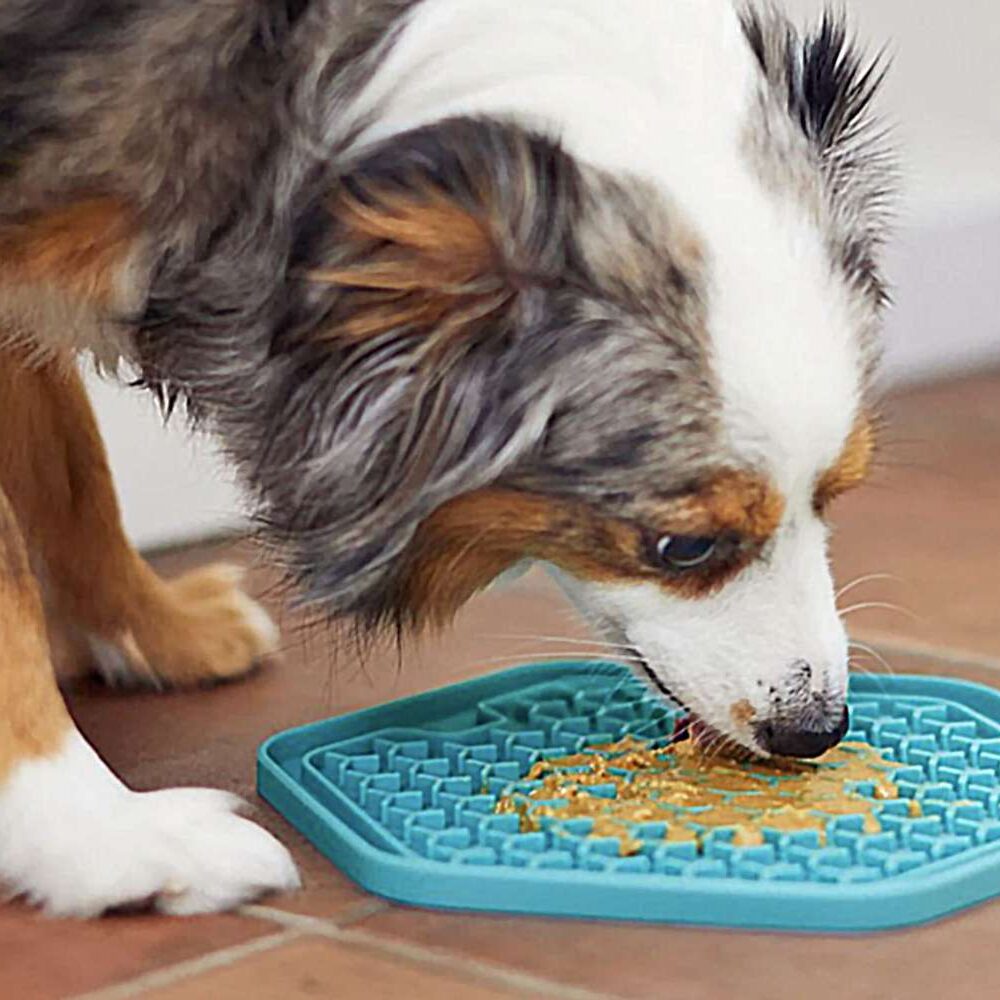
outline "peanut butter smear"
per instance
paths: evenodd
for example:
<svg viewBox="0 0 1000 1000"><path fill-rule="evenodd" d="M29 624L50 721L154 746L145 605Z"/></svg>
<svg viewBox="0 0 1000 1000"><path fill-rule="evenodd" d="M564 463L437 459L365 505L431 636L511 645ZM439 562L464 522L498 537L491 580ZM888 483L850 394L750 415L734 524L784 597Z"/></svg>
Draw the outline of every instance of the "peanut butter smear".
<svg viewBox="0 0 1000 1000"><path fill-rule="evenodd" d="M532 832L554 824L541 822L586 818L594 820L588 836L618 838L622 857L640 853L645 842L634 835L633 823L666 823L665 841L694 841L697 845L711 828L733 828L732 843L740 847L764 844L764 829L782 832L815 830L824 845L829 819L846 815L861 815L865 833L881 832L877 810L884 801L899 797L889 774L900 765L884 758L875 748L863 743L844 743L814 761L775 760L746 762L707 756L689 740L656 750L649 743L627 736L615 743L593 746L578 754L536 762L523 780L542 783L529 791L512 791L500 798L495 811L520 815L521 832ZM919 803L911 802L910 815L919 815Z"/></svg>

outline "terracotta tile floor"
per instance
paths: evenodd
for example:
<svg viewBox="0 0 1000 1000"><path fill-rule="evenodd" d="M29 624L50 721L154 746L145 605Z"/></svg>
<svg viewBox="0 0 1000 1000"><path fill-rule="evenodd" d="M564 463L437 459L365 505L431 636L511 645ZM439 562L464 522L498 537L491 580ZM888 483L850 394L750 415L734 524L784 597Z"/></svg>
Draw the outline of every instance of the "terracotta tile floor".
<svg viewBox="0 0 1000 1000"><path fill-rule="evenodd" d="M306 879L305 891L233 915L189 921L125 916L88 924L53 923L15 906L0 912L0 999L29 1000L69 996L191 998L398 997L602 996L755 1000L961 996L1000 997L1000 902L930 927L864 938L785 936L533 919L438 914L393 906L356 890L274 815L257 804L258 817L293 847ZM911 392L890 402L886 460L872 487L841 503L835 547L839 578L884 571L900 579L873 581L850 592L848 604L883 601L905 605L919 620L879 609L861 609L849 616L855 633L874 643L898 670L946 673L1000 686L1000 375L985 375ZM253 797L253 755L259 740L279 729L466 678L558 647L515 636L586 634L544 578L532 574L513 587L473 601L449 634L407 651L400 666L392 649L377 649L362 670L348 648L338 653L327 636L286 617L287 650L281 662L240 685L195 694L119 695L85 682L72 691L72 707L82 727L121 774L138 788L206 782ZM249 549L241 545L203 548L158 559L165 573L219 556L251 561ZM273 580L265 568L256 568L252 588L266 594Z"/></svg>

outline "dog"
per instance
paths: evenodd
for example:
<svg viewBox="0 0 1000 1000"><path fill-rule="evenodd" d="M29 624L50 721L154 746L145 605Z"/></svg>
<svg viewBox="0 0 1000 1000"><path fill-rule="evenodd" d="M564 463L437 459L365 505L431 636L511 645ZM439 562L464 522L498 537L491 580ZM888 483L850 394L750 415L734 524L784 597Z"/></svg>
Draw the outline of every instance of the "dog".
<svg viewBox="0 0 1000 1000"><path fill-rule="evenodd" d="M801 34L776 8L713 0L77 0L6 0L0 25L0 881L52 914L86 916L141 903L174 915L219 910L299 882L288 852L219 792L187 788L136 794L115 776L73 726L52 674L57 649L85 658L109 679L169 686L235 678L275 650L276 629L224 566L163 582L127 543L105 455L76 367L79 356L125 373L218 437L306 600L375 630L442 626L462 603L508 569L529 560L549 565L586 616L662 692L688 709L693 736L766 755L818 756L846 733L847 636L838 617L826 549L829 504L867 476L879 427L872 387L887 289L878 264L892 195L894 162L871 109L884 69L861 54L838 15Z"/></svg>

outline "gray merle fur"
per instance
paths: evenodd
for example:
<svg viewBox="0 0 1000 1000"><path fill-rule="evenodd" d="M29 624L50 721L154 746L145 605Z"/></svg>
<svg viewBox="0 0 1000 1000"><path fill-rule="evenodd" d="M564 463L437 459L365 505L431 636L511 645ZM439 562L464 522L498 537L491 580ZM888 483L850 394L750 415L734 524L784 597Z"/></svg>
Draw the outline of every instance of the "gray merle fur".
<svg viewBox="0 0 1000 1000"><path fill-rule="evenodd" d="M395 138L355 160L345 153L361 125L343 115L416 0L8 0L0 9L0 224L77 198L111 194L136 209L146 245L144 304L138 315L118 317L129 328L142 381L166 400L183 399L193 417L218 435L309 599L372 623L403 619L394 579L422 520L443 502L482 487L500 485L583 501L609 515L641 522L665 496L688 490L728 460L717 429L719 405L707 356L705 266L664 205L638 182L607 177L577 163L555 143L508 123L460 118ZM329 208L333 192L387 187L436 190L488 221L496 255L495 306L430 367L420 362L426 331L401 326L358 345L337 338L337 325L365 306L357 292L310 276L354 262L359 250ZM862 179L865 157L858 144L876 74L861 69L833 21L804 42L773 15L747 15L746 32L785 118L814 146L840 220L833 244L849 270L869 272L880 187Z"/></svg>

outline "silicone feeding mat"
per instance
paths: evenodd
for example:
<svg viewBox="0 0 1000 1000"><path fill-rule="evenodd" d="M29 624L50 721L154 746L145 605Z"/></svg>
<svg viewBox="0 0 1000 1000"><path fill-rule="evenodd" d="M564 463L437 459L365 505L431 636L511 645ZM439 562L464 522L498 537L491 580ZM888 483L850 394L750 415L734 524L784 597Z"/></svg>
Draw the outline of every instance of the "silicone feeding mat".
<svg viewBox="0 0 1000 1000"><path fill-rule="evenodd" d="M275 735L260 748L258 791L342 870L371 892L403 902L431 907L797 930L875 930L926 921L1000 894L1000 693L977 685L929 677L852 677L850 691L851 731L821 773L830 788L843 767L840 794L793 810L773 807L809 780L809 769L782 774L752 762L728 765L714 788L710 771L698 778L714 804L688 804L665 774L651 779L652 822L622 807L637 774L627 764L634 759L670 761L679 714L617 663L567 662L522 667ZM852 756L875 763L878 781L859 780Z"/></svg>

